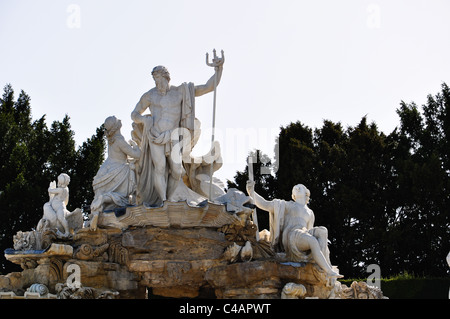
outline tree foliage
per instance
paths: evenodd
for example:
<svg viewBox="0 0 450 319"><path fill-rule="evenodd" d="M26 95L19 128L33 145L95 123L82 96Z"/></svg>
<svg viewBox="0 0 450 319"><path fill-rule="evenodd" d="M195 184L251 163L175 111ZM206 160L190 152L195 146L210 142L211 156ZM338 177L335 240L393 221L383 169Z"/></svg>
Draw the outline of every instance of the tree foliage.
<svg viewBox="0 0 450 319"><path fill-rule="evenodd" d="M104 158L105 142L103 138L103 127L98 128L95 134L76 150L73 130L71 129L69 115L65 116L62 121L54 121L48 129L44 116L33 122L31 114L30 98L23 90L15 101L13 87L9 84L4 87L4 91L0 103L0 252L12 246L12 237L19 230L30 230L36 226L43 213L41 208L48 200L48 194L47 190L50 182L57 179L60 173L65 172L71 177L69 211L88 203L93 199L92 186L92 181ZM5 260L2 252L0 259L0 273L7 272L18 268Z"/></svg>

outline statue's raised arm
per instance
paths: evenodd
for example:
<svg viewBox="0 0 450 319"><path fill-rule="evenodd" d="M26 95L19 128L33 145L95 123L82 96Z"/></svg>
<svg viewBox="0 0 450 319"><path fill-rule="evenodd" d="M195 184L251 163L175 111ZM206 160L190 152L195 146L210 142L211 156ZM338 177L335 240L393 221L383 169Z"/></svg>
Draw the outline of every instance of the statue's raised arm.
<svg viewBox="0 0 450 319"><path fill-rule="evenodd" d="M211 64L209 61L208 54L207 52L206 55L206 62L208 66L212 66L215 70L215 74L203 85L199 85L195 86L195 96L200 96L213 91L215 86L217 86L220 82L221 77L223 69L223 65L225 60L224 55L222 50L221 53L222 54L220 58L216 55L216 51L214 49L214 56Z"/></svg>
<svg viewBox="0 0 450 319"><path fill-rule="evenodd" d="M254 191L255 182L250 180L248 180L246 186L247 192L249 196L253 199L256 206L261 209L269 212L273 212L274 208L274 205L272 201L268 201Z"/></svg>

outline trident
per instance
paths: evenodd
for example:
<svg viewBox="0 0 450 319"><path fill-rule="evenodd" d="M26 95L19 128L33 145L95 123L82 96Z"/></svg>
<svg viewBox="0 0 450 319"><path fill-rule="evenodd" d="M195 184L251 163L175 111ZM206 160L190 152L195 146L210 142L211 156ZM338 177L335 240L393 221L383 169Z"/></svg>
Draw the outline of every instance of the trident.
<svg viewBox="0 0 450 319"><path fill-rule="evenodd" d="M253 182L254 180L253 168L254 160L256 161L258 159L254 159L252 155L248 156L248 174L249 180ZM253 222L256 227L256 240L259 241L259 227L258 223L256 207L254 209L253 207L252 216ZM254 198L254 193L248 195L252 198L252 199L253 205L255 201Z"/></svg>
<svg viewBox="0 0 450 319"><path fill-rule="evenodd" d="M214 145L215 135L215 125L216 105L217 83L217 72L215 72L214 77L214 87L213 108L212 131L211 150L211 152ZM221 58L219 59L216 54L216 50L214 48L213 50L213 59L211 64L209 61L209 55L210 54L206 53L206 64L211 67L216 67L221 66L224 62L224 53L222 49L221 52ZM210 175L209 201L212 201L212 191L213 169L213 162L211 162Z"/></svg>

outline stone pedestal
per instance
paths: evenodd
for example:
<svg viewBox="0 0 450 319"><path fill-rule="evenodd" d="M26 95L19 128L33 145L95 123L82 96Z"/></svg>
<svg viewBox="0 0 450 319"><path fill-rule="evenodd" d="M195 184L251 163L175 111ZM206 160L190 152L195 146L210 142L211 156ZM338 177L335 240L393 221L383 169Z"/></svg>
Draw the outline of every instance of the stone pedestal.
<svg viewBox="0 0 450 319"><path fill-rule="evenodd" d="M245 263L239 263L211 268L206 275L207 280L215 290L217 298L246 298L255 299L264 298L277 299L281 297L281 292L284 286L288 283L293 283L302 284L306 289L306 297L328 298L334 286L328 285L324 276L316 265L311 263L285 263L274 260L262 260Z"/></svg>
<svg viewBox="0 0 450 319"><path fill-rule="evenodd" d="M162 220L144 214L152 214L152 210L142 213L147 208L134 208L120 217L107 216L107 224L120 226L99 228L95 231L80 229L69 239L54 242L47 249L39 251L22 251L6 250L5 255L7 259L22 266L23 272L0 276L0 280L3 290L10 290L18 294L36 282L47 286L51 294L61 294L61 289L65 289L67 296L74 292L66 287L73 268L79 269L79 279L82 287L89 287L97 292L87 290L79 293L84 297L105 295L105 291L110 292L107 296L118 298L146 298L147 289L154 295L179 298L189 297L218 298L280 298L284 286L288 283L302 284L306 289L305 297L329 298L334 286L327 281L322 271L314 263L287 263L273 255L257 255L249 263L238 260L232 264L224 253L228 247L233 246L237 237L221 231L231 229L222 225L235 225L241 237L251 234L239 224L240 220L220 207L213 207L210 212L207 207L193 209L192 216L180 216L192 213L181 203L170 203L178 209L162 208L156 214L166 214L170 223L162 226L142 225L142 221ZM252 238L252 245L262 245Z"/></svg>

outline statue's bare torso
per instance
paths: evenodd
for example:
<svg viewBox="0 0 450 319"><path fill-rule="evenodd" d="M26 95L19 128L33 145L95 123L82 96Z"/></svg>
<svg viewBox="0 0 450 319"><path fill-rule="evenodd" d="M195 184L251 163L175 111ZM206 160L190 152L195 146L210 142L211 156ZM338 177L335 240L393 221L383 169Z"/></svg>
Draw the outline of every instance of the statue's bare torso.
<svg viewBox="0 0 450 319"><path fill-rule="evenodd" d="M145 93L142 98L146 101L151 113L153 120L153 125L158 132L160 133L178 128L181 117L181 112L182 94L177 86L171 86L164 96L155 88L154 88ZM139 111L144 112L145 110L137 110Z"/></svg>
<svg viewBox="0 0 450 319"><path fill-rule="evenodd" d="M303 229L308 230L313 227L314 218L313 211L306 206L307 205L302 205L296 202L291 201L287 203L286 208L286 212L285 217L286 225L291 225L288 230L299 229Z"/></svg>

